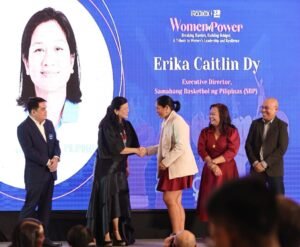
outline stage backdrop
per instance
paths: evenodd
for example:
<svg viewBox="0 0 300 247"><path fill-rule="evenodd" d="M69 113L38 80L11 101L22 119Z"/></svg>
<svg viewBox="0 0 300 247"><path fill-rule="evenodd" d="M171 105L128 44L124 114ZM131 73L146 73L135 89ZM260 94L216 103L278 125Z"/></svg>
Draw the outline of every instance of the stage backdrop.
<svg viewBox="0 0 300 247"><path fill-rule="evenodd" d="M16 137L16 127L28 115L15 103L22 89L20 82L21 50L21 38L26 23L34 13L46 7L52 7L63 12L69 20L75 34L80 61L81 77L82 102L75 105L75 109L69 113L70 121L61 122L55 126L61 143L62 153L58 173L58 180L55 187L53 209L58 210L86 210L91 190L99 121L103 116L113 96L121 95L128 98L130 110L129 117L138 134L141 145L146 146L158 143L161 121L155 112L155 99L161 95L166 94L181 102L182 106L180 113L190 125L192 147L200 172L194 178L193 188L184 192L183 203L185 208L195 208L203 163L199 157L196 148L200 130L208 125L209 105L219 102L224 103L229 107L232 119L239 131L241 139L241 146L236 159L240 176L244 176L249 168L244 148L245 141L251 121L259 116L259 108L266 97L277 97L280 103L280 109L278 116L289 124L289 147L285 157L285 180L287 196L300 201L299 167L300 155L299 108L296 103L300 97L300 75L299 71L300 37L300 2L295 0L251 1L214 1L204 0L178 1L143 1L133 0L123 1L69 0L49 1L20 0L3 2L0 12L0 25L1 29L0 52L1 81L0 100L2 113L0 132L0 211L19 210L23 203L25 194L23 178L24 166L24 158ZM129 177L132 209L157 209L164 208L161 193L156 192L156 156L141 158L132 156L129 161L130 173Z"/></svg>

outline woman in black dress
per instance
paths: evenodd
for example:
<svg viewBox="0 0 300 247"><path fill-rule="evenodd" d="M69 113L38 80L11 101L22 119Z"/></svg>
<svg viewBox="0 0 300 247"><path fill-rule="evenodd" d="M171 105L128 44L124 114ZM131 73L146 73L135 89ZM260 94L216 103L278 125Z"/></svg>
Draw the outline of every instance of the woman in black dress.
<svg viewBox="0 0 300 247"><path fill-rule="evenodd" d="M140 155L140 151L138 139L134 129L130 122L126 120L129 111L127 99L123 97L115 97L108 108L105 116L100 123L98 137L98 146L93 186L87 215L88 221L88 226L93 232L96 238L97 245L102 246L124 246L128 244L132 244L134 241L131 234L133 229L130 224L131 212L128 183L127 178L127 159L129 154L136 154Z"/></svg>

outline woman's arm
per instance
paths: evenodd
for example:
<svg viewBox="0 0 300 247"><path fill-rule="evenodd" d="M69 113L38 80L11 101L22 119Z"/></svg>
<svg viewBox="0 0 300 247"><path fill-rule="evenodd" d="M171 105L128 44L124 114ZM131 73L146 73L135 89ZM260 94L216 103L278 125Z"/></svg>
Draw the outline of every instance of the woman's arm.
<svg viewBox="0 0 300 247"><path fill-rule="evenodd" d="M146 155L152 155L157 154L158 150L158 145L153 145L155 146L150 146L146 148Z"/></svg>
<svg viewBox="0 0 300 247"><path fill-rule="evenodd" d="M138 154L139 156L140 152L140 148L136 148L126 147L119 153L122 154Z"/></svg>
<svg viewBox="0 0 300 247"><path fill-rule="evenodd" d="M227 148L222 155L219 156L213 159L213 163L218 164L230 161L236 156L240 146L240 139L238 131L235 127L234 129L230 130L227 135Z"/></svg>
<svg viewBox="0 0 300 247"><path fill-rule="evenodd" d="M211 161L211 158L206 150L206 145L208 137L207 128L201 130L198 140L197 150L199 155L205 163L207 163Z"/></svg>
<svg viewBox="0 0 300 247"><path fill-rule="evenodd" d="M217 157L212 160L212 163L215 164L224 163L226 161L223 155L221 155Z"/></svg>

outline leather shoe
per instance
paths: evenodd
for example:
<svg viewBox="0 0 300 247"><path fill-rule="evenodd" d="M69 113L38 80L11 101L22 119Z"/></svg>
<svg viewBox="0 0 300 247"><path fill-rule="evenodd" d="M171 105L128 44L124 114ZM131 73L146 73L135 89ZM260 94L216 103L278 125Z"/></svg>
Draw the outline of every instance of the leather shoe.
<svg viewBox="0 0 300 247"><path fill-rule="evenodd" d="M48 247L59 247L63 245L60 243L56 243L52 241L49 239L45 239L43 243L43 246Z"/></svg>

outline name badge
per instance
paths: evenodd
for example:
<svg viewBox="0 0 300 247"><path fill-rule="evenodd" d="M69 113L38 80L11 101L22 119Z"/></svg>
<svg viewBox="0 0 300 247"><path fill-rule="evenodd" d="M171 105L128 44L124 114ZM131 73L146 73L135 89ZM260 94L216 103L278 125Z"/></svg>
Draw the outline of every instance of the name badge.
<svg viewBox="0 0 300 247"><path fill-rule="evenodd" d="M49 136L49 140L53 140L54 139L54 135L50 133Z"/></svg>

